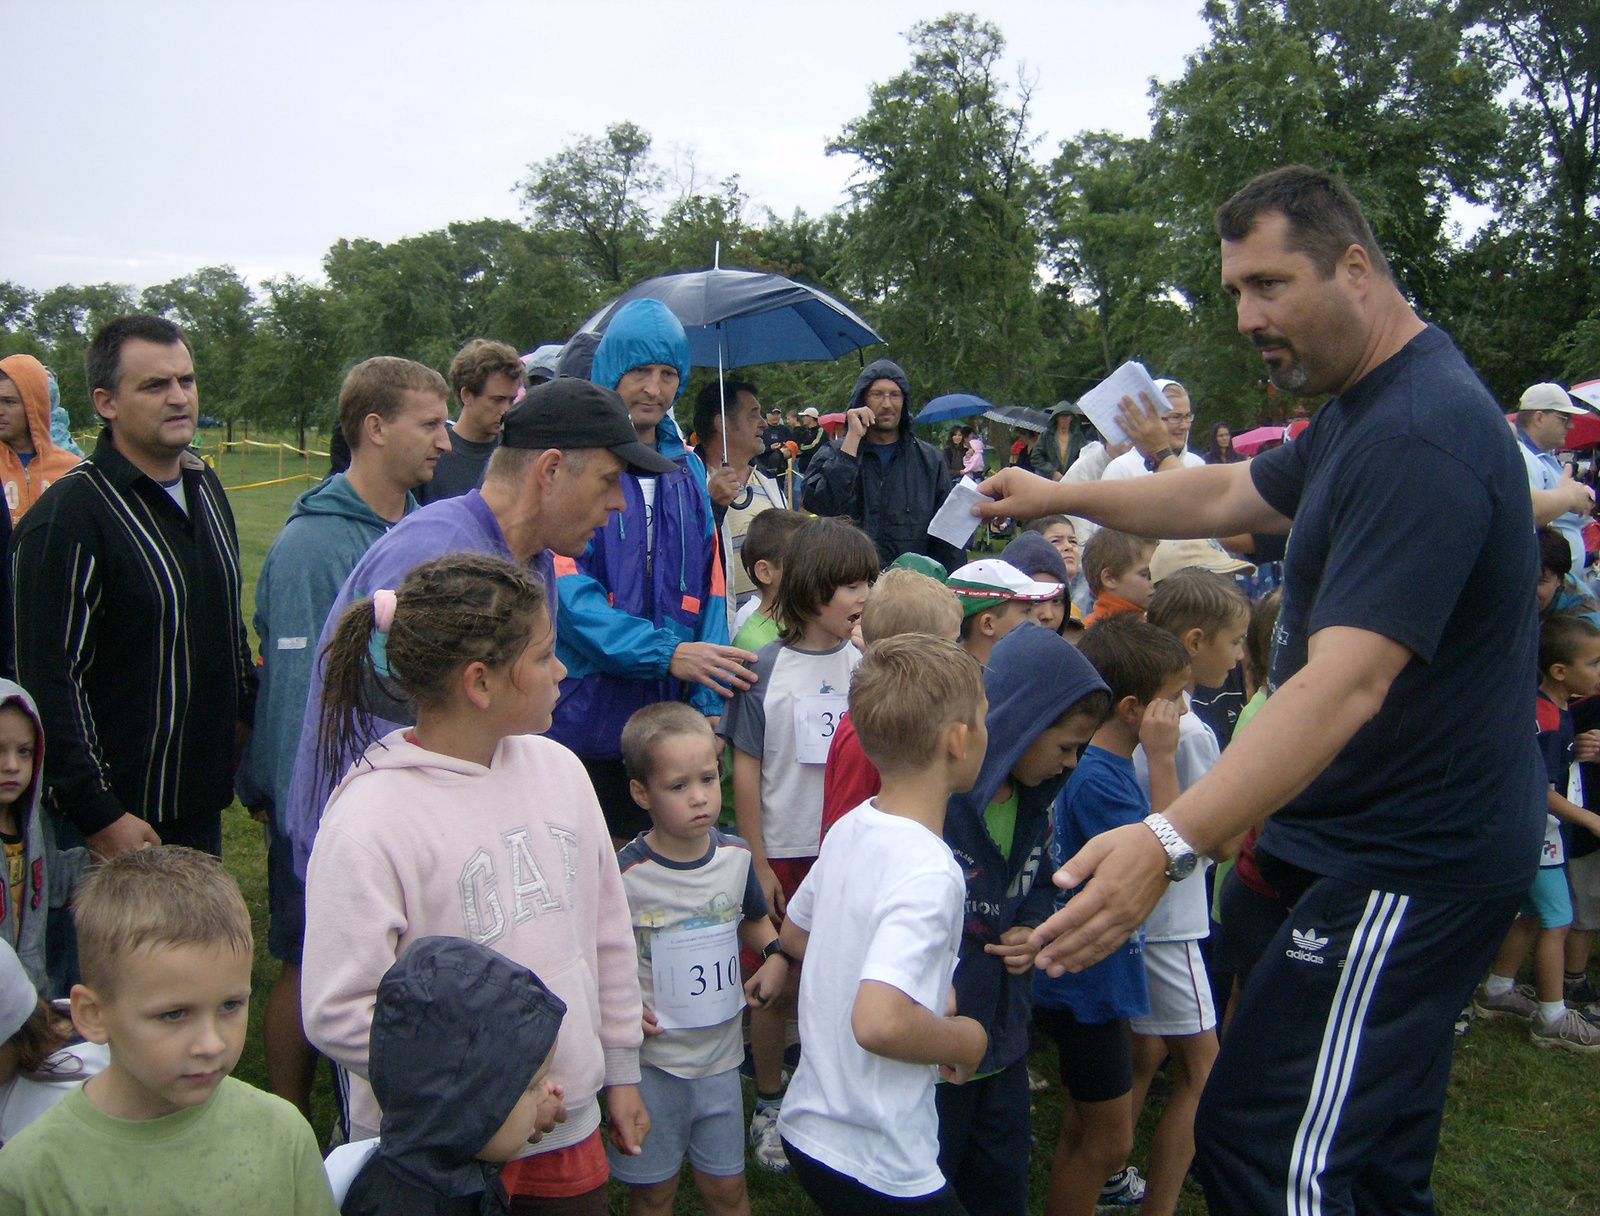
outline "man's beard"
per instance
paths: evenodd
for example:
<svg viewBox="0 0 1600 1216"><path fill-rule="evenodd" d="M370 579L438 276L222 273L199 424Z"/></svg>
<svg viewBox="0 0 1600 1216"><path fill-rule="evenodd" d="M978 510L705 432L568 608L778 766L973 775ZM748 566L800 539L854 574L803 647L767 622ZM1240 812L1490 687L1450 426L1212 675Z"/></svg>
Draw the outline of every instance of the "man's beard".
<svg viewBox="0 0 1600 1216"><path fill-rule="evenodd" d="M1257 348L1274 347L1286 352L1290 352L1288 364L1276 366L1267 364L1269 382L1277 389L1293 394L1302 393L1310 379L1310 373L1303 363L1293 355L1292 349L1285 339L1272 336L1255 335L1252 339Z"/></svg>

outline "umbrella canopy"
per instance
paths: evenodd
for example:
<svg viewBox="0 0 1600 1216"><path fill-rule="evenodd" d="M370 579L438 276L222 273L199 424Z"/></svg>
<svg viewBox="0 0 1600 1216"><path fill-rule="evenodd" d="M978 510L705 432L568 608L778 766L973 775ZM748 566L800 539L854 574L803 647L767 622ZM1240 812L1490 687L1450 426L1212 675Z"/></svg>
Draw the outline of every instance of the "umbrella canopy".
<svg viewBox="0 0 1600 1216"><path fill-rule="evenodd" d="M1572 385L1568 391L1570 395L1597 409L1600 409L1600 380L1591 380Z"/></svg>
<svg viewBox="0 0 1600 1216"><path fill-rule="evenodd" d="M1282 440L1285 436L1286 428L1282 426L1268 426L1255 428L1233 437L1234 449L1244 455L1253 455L1267 443Z"/></svg>
<svg viewBox="0 0 1600 1216"><path fill-rule="evenodd" d="M1012 428L1042 434L1051 427L1051 415L1044 411L1018 405L990 409L983 414L985 418Z"/></svg>
<svg viewBox="0 0 1600 1216"><path fill-rule="evenodd" d="M1590 414L1572 416L1572 425L1561 448L1568 450L1592 447L1600 443L1600 417Z"/></svg>
<svg viewBox="0 0 1600 1216"><path fill-rule="evenodd" d="M690 361L693 366L732 368L789 361L831 361L852 350L884 341L879 335L846 306L822 292L779 275L715 268L703 271L663 276L639 283L592 316L578 332L602 335L618 308L633 299L648 298L664 302L684 327L690 344Z"/></svg>
<svg viewBox="0 0 1600 1216"><path fill-rule="evenodd" d="M933 424L985 413L993 408L986 400L971 394L955 393L934 398L917 414L913 421L917 424Z"/></svg>

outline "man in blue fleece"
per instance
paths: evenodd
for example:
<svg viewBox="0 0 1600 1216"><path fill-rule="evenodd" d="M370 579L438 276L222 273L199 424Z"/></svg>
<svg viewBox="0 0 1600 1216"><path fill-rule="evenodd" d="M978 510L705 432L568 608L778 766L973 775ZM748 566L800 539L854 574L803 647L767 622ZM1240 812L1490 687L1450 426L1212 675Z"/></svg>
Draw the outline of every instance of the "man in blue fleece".
<svg viewBox="0 0 1600 1216"><path fill-rule="evenodd" d="M757 656L729 646L725 578L703 463L685 444L671 411L689 375L689 347L682 325L660 301L641 299L626 304L613 316L595 353L589 379L606 389L614 389L628 409L638 442L672 463L671 471L654 474L630 469L620 478L624 507L597 529L582 556L554 560L560 614L556 653L568 670L549 736L579 755L588 772L618 848L652 825L632 799L621 753L621 729L636 710L659 701L685 700L717 724L726 698L753 683L745 664Z"/></svg>
<svg viewBox="0 0 1600 1216"><path fill-rule="evenodd" d="M1026 1210L1031 1139L1027 1063L1034 950L1027 943L1032 929L1049 917L1056 896L1044 861L1053 805L1080 753L1111 709L1110 691L1092 666L1062 636L1026 621L994 645L985 672L989 748L974 787L950 798L943 833L966 877L964 929L954 981L958 1014L979 1021L988 1033L988 1055L968 1084L937 1086L941 1168L971 1216L1021 1216Z"/></svg>
<svg viewBox="0 0 1600 1216"><path fill-rule="evenodd" d="M410 491L431 479L435 461L450 445L445 429L447 385L435 370L404 358L376 357L358 364L346 376L340 389L338 423L351 448L351 465L300 494L267 555L256 587L254 629L260 641L260 682L250 746L235 780L242 801L268 830L269 954L283 965L266 1004L264 1032L269 1088L308 1115L317 1054L303 1035L300 1010L300 965L304 931L304 886L295 873L284 813L300 732L309 695L318 637L347 576L372 543L418 506Z"/></svg>

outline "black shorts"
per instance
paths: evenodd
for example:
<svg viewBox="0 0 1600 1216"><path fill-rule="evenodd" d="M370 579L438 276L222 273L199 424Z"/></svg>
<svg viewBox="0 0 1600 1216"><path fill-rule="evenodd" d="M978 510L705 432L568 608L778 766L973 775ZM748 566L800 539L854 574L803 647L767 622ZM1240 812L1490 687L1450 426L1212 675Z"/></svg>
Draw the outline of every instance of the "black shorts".
<svg viewBox="0 0 1600 1216"><path fill-rule="evenodd" d="M949 1182L930 1194L907 1198L891 1196L875 1191L854 1179L801 1152L785 1139L783 1147L801 1187L821 1211L830 1215L847 1213L851 1216L968 1216Z"/></svg>
<svg viewBox="0 0 1600 1216"><path fill-rule="evenodd" d="M581 758L593 786L610 834L613 838L627 842L653 826L648 814L633 801L624 764L621 759L588 758Z"/></svg>
<svg viewBox="0 0 1600 1216"><path fill-rule="evenodd" d="M277 830L274 820L270 816L267 828L268 844L267 864L269 921L267 944L269 955L280 962L297 966L301 964L305 932L305 885L295 872L292 843L288 837Z"/></svg>
<svg viewBox="0 0 1600 1216"><path fill-rule="evenodd" d="M1128 1021L1121 1020L1099 1023L1079 1023L1070 1011L1035 1006L1034 1021L1057 1046L1061 1084L1073 1100L1083 1102L1100 1102L1113 1100L1131 1092L1132 1081L1131 1049Z"/></svg>

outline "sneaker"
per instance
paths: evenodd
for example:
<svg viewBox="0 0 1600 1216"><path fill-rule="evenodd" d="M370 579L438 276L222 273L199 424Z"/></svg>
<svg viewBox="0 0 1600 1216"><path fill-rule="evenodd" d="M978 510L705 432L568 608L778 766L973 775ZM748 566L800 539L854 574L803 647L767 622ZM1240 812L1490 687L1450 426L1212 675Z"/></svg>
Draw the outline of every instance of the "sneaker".
<svg viewBox="0 0 1600 1216"><path fill-rule="evenodd" d="M1474 1014L1473 1007L1470 1003L1459 1013L1454 1025L1454 1032L1456 1039L1463 1036L1470 1030Z"/></svg>
<svg viewBox="0 0 1600 1216"><path fill-rule="evenodd" d="M749 1130L749 1141L752 1152L758 1164L767 1169L776 1172L786 1172L790 1167L780 1139L777 1112L766 1108L758 1108L752 1117Z"/></svg>
<svg viewBox="0 0 1600 1216"><path fill-rule="evenodd" d="M1146 1183L1135 1167L1129 1166L1111 1177L1103 1187L1096 1206L1096 1212L1114 1213L1139 1207L1145 1193Z"/></svg>
<svg viewBox="0 0 1600 1216"><path fill-rule="evenodd" d="M1589 1005L1600 1002L1600 991L1587 974L1577 981L1564 981L1564 999L1569 1006L1576 1007Z"/></svg>
<svg viewBox="0 0 1600 1216"><path fill-rule="evenodd" d="M1028 1072L1028 1084L1029 1092L1033 1094L1044 1092L1051 1087L1051 1083L1037 1070L1029 1065Z"/></svg>
<svg viewBox="0 0 1600 1216"><path fill-rule="evenodd" d="M1497 996L1489 996L1485 984L1480 984L1473 995L1472 1008L1476 1017L1488 1020L1511 1016L1531 1021L1537 1011L1538 1003L1530 985L1517 985L1507 992Z"/></svg>
<svg viewBox="0 0 1600 1216"><path fill-rule="evenodd" d="M1577 1010L1568 1009L1554 1025L1547 1028L1536 1018L1530 1026L1530 1040L1537 1046L1543 1048L1557 1047L1570 1051L1584 1054L1600 1052L1600 1026L1595 1026L1581 1016Z"/></svg>
<svg viewBox="0 0 1600 1216"><path fill-rule="evenodd" d="M1583 1019L1596 1026L1600 1026L1600 1001L1595 1001L1581 1007L1576 1010Z"/></svg>

